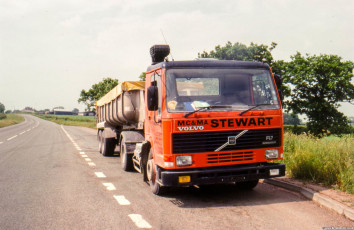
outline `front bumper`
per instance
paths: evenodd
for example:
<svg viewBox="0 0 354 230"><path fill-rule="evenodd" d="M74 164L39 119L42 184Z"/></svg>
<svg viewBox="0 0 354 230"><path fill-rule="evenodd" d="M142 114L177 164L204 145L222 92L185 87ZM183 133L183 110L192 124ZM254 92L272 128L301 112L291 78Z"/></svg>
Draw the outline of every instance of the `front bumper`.
<svg viewBox="0 0 354 230"><path fill-rule="evenodd" d="M164 186L185 186L196 185L217 184L221 184L253 180L270 178L284 176L285 174L285 165L278 163L263 163L261 164L256 164L240 165L220 167L201 168L195 169L171 170L165 170L161 168L158 169L159 178L159 182ZM187 183L179 183L179 176L191 176L191 181ZM273 176L270 175L270 169L279 169L279 175Z"/></svg>

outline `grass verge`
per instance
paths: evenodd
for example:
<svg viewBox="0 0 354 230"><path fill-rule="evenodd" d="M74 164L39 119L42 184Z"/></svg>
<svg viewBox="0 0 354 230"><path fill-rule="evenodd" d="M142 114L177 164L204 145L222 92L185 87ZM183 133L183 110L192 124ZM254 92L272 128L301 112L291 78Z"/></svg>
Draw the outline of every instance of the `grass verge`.
<svg viewBox="0 0 354 230"><path fill-rule="evenodd" d="M284 135L284 158L283 162L286 164L287 174L291 177L311 181L335 188L346 192L352 194L354 193L354 139L353 135L347 135L340 137L331 136L323 138L316 138L312 136L303 134L301 135L297 135L287 132Z"/></svg>
<svg viewBox="0 0 354 230"><path fill-rule="evenodd" d="M7 114L5 115L7 116L2 119L0 119L0 128L16 124L23 122L25 120L24 117L21 116L17 114Z"/></svg>
<svg viewBox="0 0 354 230"><path fill-rule="evenodd" d="M42 119L54 122L58 124L68 125L69 126L79 126L91 128L95 129L96 127L96 118L92 116L86 116L58 115L45 115L37 114L36 116Z"/></svg>

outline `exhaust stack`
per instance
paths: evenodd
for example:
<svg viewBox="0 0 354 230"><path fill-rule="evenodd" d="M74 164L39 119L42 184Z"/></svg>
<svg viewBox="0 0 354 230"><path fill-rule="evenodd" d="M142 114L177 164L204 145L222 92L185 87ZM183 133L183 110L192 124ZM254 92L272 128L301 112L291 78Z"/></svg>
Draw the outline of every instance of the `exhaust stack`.
<svg viewBox="0 0 354 230"><path fill-rule="evenodd" d="M150 49L150 54L152 59L152 63L153 65L159 63L159 62L163 62L166 57L170 54L170 49L169 45L153 45Z"/></svg>

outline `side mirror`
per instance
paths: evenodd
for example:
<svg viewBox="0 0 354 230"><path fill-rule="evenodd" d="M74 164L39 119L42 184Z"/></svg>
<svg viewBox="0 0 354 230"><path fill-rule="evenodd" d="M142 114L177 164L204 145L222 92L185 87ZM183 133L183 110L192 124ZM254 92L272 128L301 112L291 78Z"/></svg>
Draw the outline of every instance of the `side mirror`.
<svg viewBox="0 0 354 230"><path fill-rule="evenodd" d="M158 109L158 90L157 86L149 86L147 90L147 106L149 111L157 111Z"/></svg>

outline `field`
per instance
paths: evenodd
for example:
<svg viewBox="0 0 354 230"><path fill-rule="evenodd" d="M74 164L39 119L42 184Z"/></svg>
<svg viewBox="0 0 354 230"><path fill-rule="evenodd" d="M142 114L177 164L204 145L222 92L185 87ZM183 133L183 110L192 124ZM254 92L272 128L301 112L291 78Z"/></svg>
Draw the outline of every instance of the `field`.
<svg viewBox="0 0 354 230"><path fill-rule="evenodd" d="M25 120L22 116L15 114L6 114L6 117L3 117L3 115L1 120L0 118L0 128L16 124L23 122Z"/></svg>
<svg viewBox="0 0 354 230"><path fill-rule="evenodd" d="M289 132L285 132L284 137L284 159L283 161L286 165L287 175L294 178L315 182L352 194L354 193L354 135L345 135L341 137L333 136L318 138L306 134L296 135Z"/></svg>
<svg viewBox="0 0 354 230"><path fill-rule="evenodd" d="M45 115L37 114L36 116L42 119L48 120L56 123L59 124L67 125L72 126L81 126L91 128L96 128L96 118L93 116L82 116L62 115Z"/></svg>

